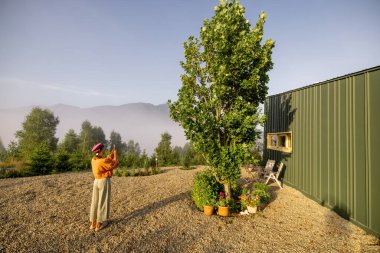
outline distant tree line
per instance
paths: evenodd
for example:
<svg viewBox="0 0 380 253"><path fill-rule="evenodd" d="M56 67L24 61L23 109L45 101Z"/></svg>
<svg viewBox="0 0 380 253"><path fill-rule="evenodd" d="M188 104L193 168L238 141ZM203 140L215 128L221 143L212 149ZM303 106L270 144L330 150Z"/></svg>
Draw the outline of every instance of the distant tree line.
<svg viewBox="0 0 380 253"><path fill-rule="evenodd" d="M166 132L161 135L161 140L155 149L155 153L149 156L144 149L142 152L139 143L132 140L124 142L118 132L112 131L108 140L100 126L94 126L87 120L82 123L80 132L76 133L73 129L69 129L62 140L60 141L55 136L56 130L59 120L50 110L35 107L27 116L22 125L22 130L17 131L15 134L17 141L12 141L6 149L0 138L0 177L7 177L41 175L70 171L78 171L91 169L91 159L93 155L91 149L93 145L100 142L105 144L110 149L115 144L119 154L120 167L127 168L147 168L151 166L182 166L187 167L205 163L203 156L195 151L191 143L187 143L184 147L172 146L171 142L172 136Z"/></svg>

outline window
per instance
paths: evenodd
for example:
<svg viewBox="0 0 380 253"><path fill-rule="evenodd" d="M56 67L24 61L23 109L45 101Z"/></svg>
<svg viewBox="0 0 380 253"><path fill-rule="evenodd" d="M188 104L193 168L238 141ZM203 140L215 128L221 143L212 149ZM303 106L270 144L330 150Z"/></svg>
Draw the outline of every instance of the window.
<svg viewBox="0 0 380 253"><path fill-rule="evenodd" d="M289 153L292 152L292 133L290 132L281 132L277 133L268 133L267 136L267 148L269 149L276 150Z"/></svg>

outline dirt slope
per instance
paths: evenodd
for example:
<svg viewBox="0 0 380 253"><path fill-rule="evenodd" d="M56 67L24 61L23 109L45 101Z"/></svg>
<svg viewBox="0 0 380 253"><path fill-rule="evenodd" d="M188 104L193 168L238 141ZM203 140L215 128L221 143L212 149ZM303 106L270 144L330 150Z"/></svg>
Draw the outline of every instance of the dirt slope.
<svg viewBox="0 0 380 253"><path fill-rule="evenodd" d="M38 177L0 180L0 252L276 252L380 252L379 240L326 208L319 205L287 185L281 192L273 185L275 199L261 214L254 216L241 216L232 218L208 217L193 207L190 194L193 177L200 169L185 171L174 168L166 168L162 174L145 177L112 177L111 226L97 233L89 230L88 220L93 178L90 172L72 173Z"/></svg>

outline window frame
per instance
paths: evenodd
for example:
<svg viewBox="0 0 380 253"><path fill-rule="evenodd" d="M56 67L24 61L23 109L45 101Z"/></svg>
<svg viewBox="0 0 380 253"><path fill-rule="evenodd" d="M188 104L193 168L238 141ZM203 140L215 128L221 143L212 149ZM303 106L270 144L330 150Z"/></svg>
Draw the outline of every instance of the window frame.
<svg viewBox="0 0 380 253"><path fill-rule="evenodd" d="M291 153L292 151L292 132L275 132L271 133L267 133L267 149L275 150L287 153ZM285 137L285 141L284 146L280 145L280 139L283 137ZM275 142L273 142L273 137L277 137L276 138Z"/></svg>

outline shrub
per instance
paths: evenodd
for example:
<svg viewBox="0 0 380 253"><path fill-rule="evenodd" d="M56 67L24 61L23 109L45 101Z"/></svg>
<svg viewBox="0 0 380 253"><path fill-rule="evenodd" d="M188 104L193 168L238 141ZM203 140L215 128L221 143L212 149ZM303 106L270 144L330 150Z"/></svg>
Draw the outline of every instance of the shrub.
<svg viewBox="0 0 380 253"><path fill-rule="evenodd" d="M51 153L45 144L42 144L36 148L31 155L30 160L30 162L28 168L28 174L33 175L43 175L50 174L52 171L54 167L54 161L53 157Z"/></svg>
<svg viewBox="0 0 380 253"><path fill-rule="evenodd" d="M191 195L193 200L195 204L198 209L203 210L204 205L211 205L217 201L218 197L218 192L221 187L221 186L215 179L211 172L212 171L206 170L208 171L198 172L196 175L194 179L194 186L193 184Z"/></svg>
<svg viewBox="0 0 380 253"><path fill-rule="evenodd" d="M121 175L121 173L119 169L115 171L114 176L120 177Z"/></svg>
<svg viewBox="0 0 380 253"><path fill-rule="evenodd" d="M71 171L73 168L72 164L70 160L70 156L67 152L63 151L59 151L61 152L56 153L55 162L55 171L58 172L62 172Z"/></svg>
<svg viewBox="0 0 380 253"><path fill-rule="evenodd" d="M260 198L260 202L263 203L269 202L270 197L269 190L268 186L263 183L255 183L253 187L253 194L259 196Z"/></svg>

